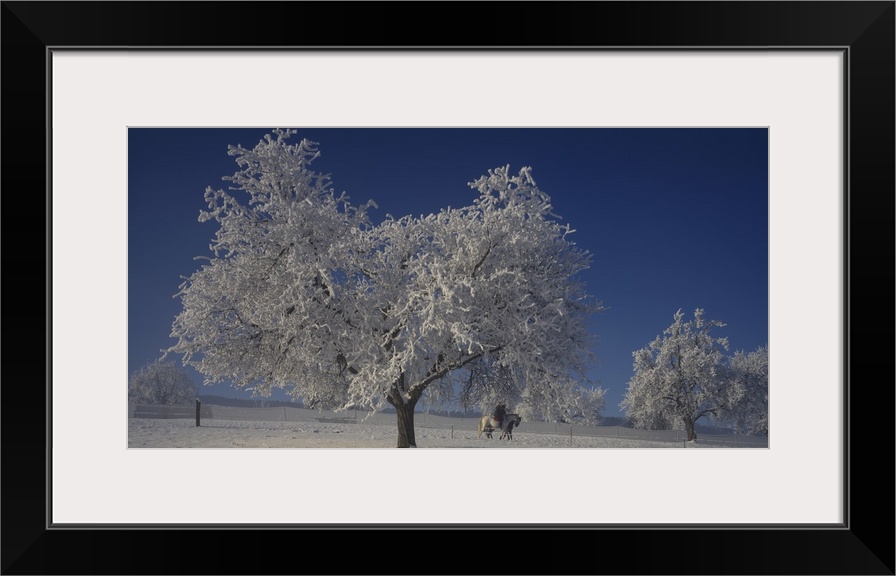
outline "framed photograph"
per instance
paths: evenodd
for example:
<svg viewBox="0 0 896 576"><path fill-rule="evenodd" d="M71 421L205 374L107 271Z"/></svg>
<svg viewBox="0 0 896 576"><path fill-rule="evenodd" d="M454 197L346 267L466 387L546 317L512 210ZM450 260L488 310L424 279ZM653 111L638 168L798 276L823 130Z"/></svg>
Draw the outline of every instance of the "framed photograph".
<svg viewBox="0 0 896 576"><path fill-rule="evenodd" d="M732 2L430 3L196 3L102 3L3 2L6 201L29 197L14 192L24 186L45 189L45 260L34 274L45 277L46 343L46 384L35 402L33 388L4 386L3 573L283 573L283 563L261 552L346 534L352 554L344 561L307 560L302 573L372 572L401 573L443 572L442 555L451 553L461 574L478 561L456 551L483 546L500 531L531 552L511 571L529 573L703 574L894 574L892 384L876 364L893 350L856 320L880 316L879 301L892 302L892 267L867 264L866 254L892 255L894 179L894 2ZM129 261L128 130L134 127L183 128L458 128L758 128L768 130L770 441L768 450L614 451L361 451L338 455L331 451L129 450L121 417L127 373L128 273ZM144 554L182 536L197 553L174 567L164 555ZM474 482L472 468L497 465L516 472L506 487ZM64 548L95 546L98 539L106 549L135 551L131 556L62 554ZM482 45L457 45L445 39L458 28L490 36ZM419 36L406 18L432 18L437 11L440 27ZM6 282L10 302L34 292L33 282ZM8 363L35 348L7 340ZM215 549L205 548L198 532L215 538ZM623 554L633 543L650 553ZM884 406L886 413L870 415L867 406ZM391 549L409 562L389 560Z"/></svg>

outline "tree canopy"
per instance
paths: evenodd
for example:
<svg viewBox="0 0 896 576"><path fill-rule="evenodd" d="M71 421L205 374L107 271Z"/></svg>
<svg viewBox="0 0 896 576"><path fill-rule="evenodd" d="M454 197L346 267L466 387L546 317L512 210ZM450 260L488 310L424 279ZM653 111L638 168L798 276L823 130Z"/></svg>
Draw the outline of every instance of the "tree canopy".
<svg viewBox="0 0 896 576"><path fill-rule="evenodd" d="M172 362L157 361L147 364L130 375L128 389L128 397L129 413L132 413L136 405L143 404L168 405L178 405L191 404L197 396L197 387L183 368Z"/></svg>
<svg viewBox="0 0 896 576"><path fill-rule="evenodd" d="M690 441L695 438L694 423L705 416L721 419L725 410L732 404L731 389L723 372L724 351L728 350L727 337L714 338L710 333L713 328L726 326L722 322L704 319L704 310L696 309L693 320L685 321L683 312L679 309L674 315L673 324L644 348L633 352L633 374L620 406L635 426L650 429L666 429L678 426L684 427Z"/></svg>
<svg viewBox="0 0 896 576"><path fill-rule="evenodd" d="M751 352L738 350L728 359L728 376L731 389L729 395L732 399L732 405L727 420L738 432L765 436L769 435L769 367L768 346L762 346Z"/></svg>
<svg viewBox="0 0 896 576"><path fill-rule="evenodd" d="M178 294L183 307L171 327L176 343L169 349L203 374L207 382L228 382L264 393L282 386L294 396L339 409L352 407L376 410L391 404L398 413L398 447L414 446L413 408L426 389L466 381L482 403L498 396L507 403L531 404L544 413L562 413L582 401L574 383L582 381L591 353L590 316L602 308L576 276L590 265L591 255L571 241L572 230L553 215L550 197L537 187L530 168L497 167L468 185L476 192L471 205L419 217L390 217L375 226L367 214L376 204L355 205L332 188L330 177L310 169L320 150L315 142L288 143L294 131L274 130L254 148L229 147L241 170L226 179L234 185L227 191L208 188L204 194L209 207L199 218L219 222L208 262L184 281Z"/></svg>

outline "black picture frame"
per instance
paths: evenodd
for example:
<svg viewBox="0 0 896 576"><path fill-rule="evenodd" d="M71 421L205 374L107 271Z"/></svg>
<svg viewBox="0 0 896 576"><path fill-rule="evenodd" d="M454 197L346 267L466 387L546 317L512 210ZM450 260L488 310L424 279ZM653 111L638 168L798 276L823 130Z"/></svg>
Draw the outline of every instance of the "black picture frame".
<svg viewBox="0 0 896 576"><path fill-rule="evenodd" d="M893 318L894 114L894 2L670 2L556 2L550 3L334 2L2 2L2 73L4 222L18 240L6 249L6 266L16 266L3 287L7 309L5 339L7 381L2 390L2 574L67 574L492 573L480 563L513 562L506 572L545 574L894 574L894 393L891 337L862 321ZM771 48L845 51L845 201L844 370L845 523L841 526L735 527L693 526L642 526L605 529L502 527L499 535L475 526L397 526L284 529L190 527L81 527L60 530L50 526L47 506L51 451L48 445L52 274L49 229L49 54L57 47L93 49L203 49L284 47L422 49L525 48L762 50ZM45 327L44 347L35 345L34 325ZM30 370L45 365L45 386ZM44 226L22 227L22 218L41 220ZM345 554L329 556L329 545L344 546ZM20 230L35 239L21 244ZM21 305L39 294L34 308ZM394 505L386 494L377 505Z"/></svg>

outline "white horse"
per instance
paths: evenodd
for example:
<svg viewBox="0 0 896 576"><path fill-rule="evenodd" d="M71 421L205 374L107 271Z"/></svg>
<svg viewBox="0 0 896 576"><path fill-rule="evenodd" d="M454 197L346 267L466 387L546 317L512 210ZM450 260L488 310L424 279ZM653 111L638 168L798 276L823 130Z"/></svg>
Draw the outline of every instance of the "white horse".
<svg viewBox="0 0 896 576"><path fill-rule="evenodd" d="M484 431L487 438L492 438L492 432L496 429L500 429L502 433L498 439L512 439L512 430L514 426L518 427L521 421L521 417L517 414L506 414L503 421L499 422L489 415L481 417L479 421L477 437L479 439Z"/></svg>

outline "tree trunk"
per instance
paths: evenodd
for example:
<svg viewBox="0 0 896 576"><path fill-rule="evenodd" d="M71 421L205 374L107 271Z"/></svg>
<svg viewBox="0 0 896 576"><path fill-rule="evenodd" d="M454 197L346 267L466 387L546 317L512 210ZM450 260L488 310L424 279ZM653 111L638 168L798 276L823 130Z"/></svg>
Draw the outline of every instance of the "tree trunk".
<svg viewBox="0 0 896 576"><path fill-rule="evenodd" d="M399 402L394 404L397 414L398 437L397 448L416 448L414 424L414 407L416 402Z"/></svg>
<svg viewBox="0 0 896 576"><path fill-rule="evenodd" d="M687 436L687 440L690 441L696 440L696 437L694 421L691 417L685 417L684 420L685 425L685 429Z"/></svg>
<svg viewBox="0 0 896 576"><path fill-rule="evenodd" d="M397 417L398 435L397 448L416 448L416 444L414 428L414 411L416 404L420 398L425 387L416 388L411 391L407 400L403 398L401 391L406 390L405 377L403 373L393 387L389 395L387 395L387 401L396 409Z"/></svg>

